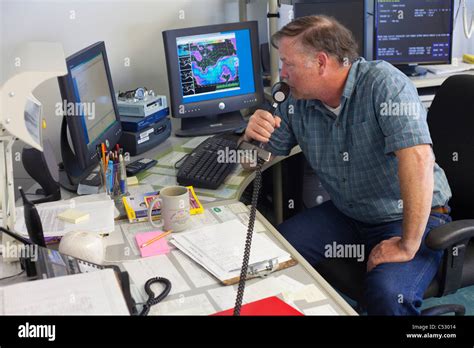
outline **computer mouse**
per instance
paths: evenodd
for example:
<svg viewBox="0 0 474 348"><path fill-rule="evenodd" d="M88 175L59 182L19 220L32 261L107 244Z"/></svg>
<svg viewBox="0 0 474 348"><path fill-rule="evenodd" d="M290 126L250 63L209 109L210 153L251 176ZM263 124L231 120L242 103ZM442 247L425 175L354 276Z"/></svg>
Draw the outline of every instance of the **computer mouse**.
<svg viewBox="0 0 474 348"><path fill-rule="evenodd" d="M103 265L105 258L105 252L106 244L104 238L95 232L81 231L73 231L65 234L62 238L59 245L59 252L96 264Z"/></svg>

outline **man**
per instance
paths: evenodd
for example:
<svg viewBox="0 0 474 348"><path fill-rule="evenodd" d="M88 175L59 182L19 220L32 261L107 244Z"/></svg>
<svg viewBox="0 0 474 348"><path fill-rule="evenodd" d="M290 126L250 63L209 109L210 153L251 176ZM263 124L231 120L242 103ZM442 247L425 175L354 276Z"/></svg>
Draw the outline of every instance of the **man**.
<svg viewBox="0 0 474 348"><path fill-rule="evenodd" d="M417 315L426 289L437 271L443 253L430 250L423 242L430 229L450 221L448 203L451 193L444 172L435 162L425 111L419 100L416 89L406 76L384 61L368 62L357 56L357 46L350 32L333 18L320 16L298 18L273 35L272 44L278 49L282 63L281 77L291 86L291 96L278 110L279 117L274 118L267 111L257 110L251 117L243 138L247 140L253 139L266 143L273 155L287 155L293 146L299 144L309 163L318 175L331 200L319 206L306 210L281 224L278 231L317 269L319 264L336 254L327 251L335 245L354 245L363 247L367 261L366 294L367 313L371 315Z"/></svg>

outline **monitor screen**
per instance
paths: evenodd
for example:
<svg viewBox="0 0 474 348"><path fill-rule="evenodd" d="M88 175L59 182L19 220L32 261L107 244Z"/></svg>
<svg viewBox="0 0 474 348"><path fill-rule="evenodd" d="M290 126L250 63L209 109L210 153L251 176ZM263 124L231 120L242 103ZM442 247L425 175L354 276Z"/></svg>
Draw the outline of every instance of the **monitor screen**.
<svg viewBox="0 0 474 348"><path fill-rule="evenodd" d="M97 146L104 143L108 151L118 143L122 132L120 118L117 106L104 42L98 42L70 56L66 60L68 75L58 78L62 99L64 119L61 128L61 151L64 168L67 177L60 171L60 185L69 190L74 191L78 183L92 171L98 164ZM69 138L66 132L69 131Z"/></svg>
<svg viewBox="0 0 474 348"><path fill-rule="evenodd" d="M182 119L180 130L174 132L179 136L212 134L234 129L246 127L239 110L259 105L263 100L263 93L261 77L258 39L257 22L241 22L164 31L163 35L170 91L170 101L172 116Z"/></svg>
<svg viewBox="0 0 474 348"><path fill-rule="evenodd" d="M452 47L453 17L453 0L377 0L375 4L374 53L375 59L385 60L395 65L418 64L447 64L451 63Z"/></svg>
<svg viewBox="0 0 474 348"><path fill-rule="evenodd" d="M228 32L219 32L207 34L180 37L176 38L176 44L180 71L181 91L184 104L251 93L255 91L249 30L237 30Z"/></svg>
<svg viewBox="0 0 474 348"><path fill-rule="evenodd" d="M116 116L110 91L102 52L85 61L75 66L71 67L71 75L74 87L74 91L76 98L76 102L80 103L81 118L83 125L84 139L88 146L92 146L116 121Z"/></svg>

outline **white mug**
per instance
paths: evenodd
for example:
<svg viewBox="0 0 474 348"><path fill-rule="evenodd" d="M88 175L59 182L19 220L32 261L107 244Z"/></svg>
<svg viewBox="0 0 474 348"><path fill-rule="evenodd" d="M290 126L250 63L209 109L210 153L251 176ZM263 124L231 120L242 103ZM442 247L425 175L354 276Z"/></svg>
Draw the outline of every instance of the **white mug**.
<svg viewBox="0 0 474 348"><path fill-rule="evenodd" d="M159 196L155 198L150 202L148 210L148 218L152 225L161 229L167 230L171 230L174 232L179 232L187 229L190 221L190 206L189 193L187 188L182 186L170 186L164 188L160 191ZM154 222L152 219L152 211L156 202L160 202L161 218L159 223Z"/></svg>

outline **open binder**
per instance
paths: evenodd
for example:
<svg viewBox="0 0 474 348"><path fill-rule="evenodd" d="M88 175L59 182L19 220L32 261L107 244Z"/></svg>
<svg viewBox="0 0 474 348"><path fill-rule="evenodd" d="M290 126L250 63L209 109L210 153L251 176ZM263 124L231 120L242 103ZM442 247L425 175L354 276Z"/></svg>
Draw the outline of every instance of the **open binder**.
<svg viewBox="0 0 474 348"><path fill-rule="evenodd" d="M204 227L187 232L178 233L174 234L173 238L170 242L209 272L225 285L231 285L239 282L243 255L243 248L246 235L246 227L238 220L231 220L218 224ZM280 270L294 265L298 262L292 258L290 254L280 248L269 239L259 234L255 234L253 239L247 278L263 277L275 271Z"/></svg>
<svg viewBox="0 0 474 348"><path fill-rule="evenodd" d="M113 265L101 265L93 263L67 255L55 250L35 245L29 245L30 248L35 248L37 252L20 259L22 266L26 271L28 278L33 279L45 279L84 273L89 273L108 269L112 269L119 284L128 309L131 315L136 314L135 303L131 295L130 288L130 282L128 273L120 270L119 266Z"/></svg>

